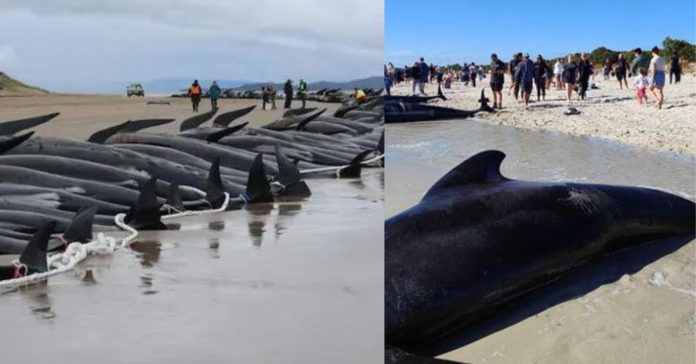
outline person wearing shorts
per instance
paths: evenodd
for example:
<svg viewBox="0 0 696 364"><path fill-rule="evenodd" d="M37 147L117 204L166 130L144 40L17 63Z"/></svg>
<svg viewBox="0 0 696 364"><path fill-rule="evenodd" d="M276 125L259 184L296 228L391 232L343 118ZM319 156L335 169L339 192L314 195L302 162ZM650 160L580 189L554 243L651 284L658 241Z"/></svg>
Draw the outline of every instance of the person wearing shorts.
<svg viewBox="0 0 696 364"><path fill-rule="evenodd" d="M562 90L563 88L562 76L564 68L563 61L562 59L558 59L555 64L554 67L554 74L556 85L557 90Z"/></svg>
<svg viewBox="0 0 696 364"><path fill-rule="evenodd" d="M646 91L650 84L650 80L647 77L647 71L642 67L638 69L638 74L635 78L633 86L636 88L636 99L641 106L645 100L647 104Z"/></svg>
<svg viewBox="0 0 696 364"><path fill-rule="evenodd" d="M502 91L504 83L505 71L505 64L499 59L495 53L491 55L491 63L490 67L491 71L491 77L490 86L493 92L494 100L494 104L493 108L502 109Z"/></svg>
<svg viewBox="0 0 696 364"><path fill-rule="evenodd" d="M651 93L655 98L657 107L661 109L664 99L664 94L663 90L665 83L665 60L661 57L659 48L653 47L651 51L652 55L652 59L650 60L649 73L651 76L650 88L649 89Z"/></svg>

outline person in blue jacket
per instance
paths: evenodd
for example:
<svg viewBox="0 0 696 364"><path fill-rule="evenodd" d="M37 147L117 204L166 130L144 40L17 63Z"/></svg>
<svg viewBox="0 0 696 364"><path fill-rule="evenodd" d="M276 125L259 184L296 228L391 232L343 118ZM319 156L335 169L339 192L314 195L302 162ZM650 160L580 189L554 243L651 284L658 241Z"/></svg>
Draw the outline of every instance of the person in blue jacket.
<svg viewBox="0 0 696 364"><path fill-rule="evenodd" d="M533 62L529 58L529 54L525 53L523 58L517 65L515 71L515 82L519 85L523 92L523 96L525 107L528 111L529 105L529 101L532 90L534 75L535 70Z"/></svg>
<svg viewBox="0 0 696 364"><path fill-rule="evenodd" d="M209 88L209 94L211 102L211 105L213 109L217 109L217 102L221 94L221 90L216 81L213 81L212 85Z"/></svg>

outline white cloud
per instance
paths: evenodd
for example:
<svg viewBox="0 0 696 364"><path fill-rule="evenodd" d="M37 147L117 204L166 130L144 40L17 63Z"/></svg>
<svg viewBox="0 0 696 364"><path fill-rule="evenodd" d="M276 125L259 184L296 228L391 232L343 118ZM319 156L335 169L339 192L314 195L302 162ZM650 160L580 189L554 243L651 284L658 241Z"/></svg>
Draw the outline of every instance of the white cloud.
<svg viewBox="0 0 696 364"><path fill-rule="evenodd" d="M0 44L6 44L22 56L22 62L9 65L7 70L33 83L50 88L69 91L80 91L98 85L174 77L262 80L279 80L285 77L340 80L380 74L383 55L383 2L371 0L336 1L302 0L280 2L268 0L241 1L181 0L166 1L158 0L0 0Z"/></svg>

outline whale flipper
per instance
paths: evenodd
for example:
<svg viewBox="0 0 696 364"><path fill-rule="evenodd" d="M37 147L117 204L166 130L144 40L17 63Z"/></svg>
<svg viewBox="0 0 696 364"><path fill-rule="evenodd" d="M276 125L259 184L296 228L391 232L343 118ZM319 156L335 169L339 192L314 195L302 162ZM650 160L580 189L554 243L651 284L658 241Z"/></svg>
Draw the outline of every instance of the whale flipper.
<svg viewBox="0 0 696 364"><path fill-rule="evenodd" d="M130 123L125 126L121 131L125 133L136 132L141 130L147 128L153 127L170 123L176 119L143 119L141 120L131 120Z"/></svg>
<svg viewBox="0 0 696 364"><path fill-rule="evenodd" d="M27 266L27 274L34 273L42 273L48 271L48 264L46 255L48 242L56 225L56 221L51 221L40 227L31 239L20 256L19 262Z"/></svg>
<svg viewBox="0 0 696 364"><path fill-rule="evenodd" d="M450 188L472 183L497 182L501 182L509 179L501 175L500 166L505 156L503 152L495 150L489 150L477 154L469 158L454 168L434 184L426 193L423 198L424 199Z"/></svg>
<svg viewBox="0 0 696 364"><path fill-rule="evenodd" d="M180 126L180 132L190 129L194 129L198 127L205 122L212 118L219 109L215 108L203 114L194 116L183 121Z"/></svg>
<svg viewBox="0 0 696 364"><path fill-rule="evenodd" d="M226 127L233 121L247 114L253 110L257 106L252 104L252 106L245 108L237 110L232 111L218 115L213 122L214 126L222 127Z"/></svg>
<svg viewBox="0 0 696 364"><path fill-rule="evenodd" d="M89 137L87 141L91 143L102 144L110 137L118 133L128 126L131 122L130 120L123 123L110 127L100 130L94 133Z"/></svg>
<svg viewBox="0 0 696 364"><path fill-rule="evenodd" d="M248 125L248 121L243 123L232 127L228 127L216 132L210 134L206 139L209 142L214 143L212 142L217 142L224 137L234 133L242 129L247 125Z"/></svg>
<svg viewBox="0 0 696 364"><path fill-rule="evenodd" d="M12 135L20 131L28 129L42 124L54 118L60 114L58 113L53 113L46 115L24 119L0 123L0 135Z"/></svg>
<svg viewBox="0 0 696 364"><path fill-rule="evenodd" d="M0 142L0 155L10 150L30 138L34 133L33 131L16 137L12 137L8 139L4 140Z"/></svg>

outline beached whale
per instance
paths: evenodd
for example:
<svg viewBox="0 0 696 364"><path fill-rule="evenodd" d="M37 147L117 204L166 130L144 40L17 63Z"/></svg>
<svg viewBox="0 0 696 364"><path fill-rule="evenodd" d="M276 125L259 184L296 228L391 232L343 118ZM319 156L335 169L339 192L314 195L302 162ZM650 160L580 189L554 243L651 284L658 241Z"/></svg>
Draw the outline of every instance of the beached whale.
<svg viewBox="0 0 696 364"><path fill-rule="evenodd" d="M692 201L664 192L647 188L593 184L521 181L507 178L500 174L500 165L505 156L501 151L485 151L468 159L450 171L430 188L419 203L385 221L385 337L387 345L414 352L435 340L487 317L506 304L559 278L578 267L607 253L660 238L693 236L695 229L695 206Z"/></svg>
<svg viewBox="0 0 696 364"><path fill-rule="evenodd" d="M385 101L385 123L400 123L451 119L459 119L471 117L478 113L483 111L488 112L495 112L488 104L488 99L485 97L484 90L481 91L480 106L478 110L461 110L436 106L416 103L405 103L397 100L391 101Z"/></svg>
<svg viewBox="0 0 696 364"><path fill-rule="evenodd" d="M383 95L385 102L415 103L424 103L431 100L439 99L443 100L447 100L447 99L442 92L440 86L438 86L438 90L437 95L433 96L419 96L397 95Z"/></svg>

